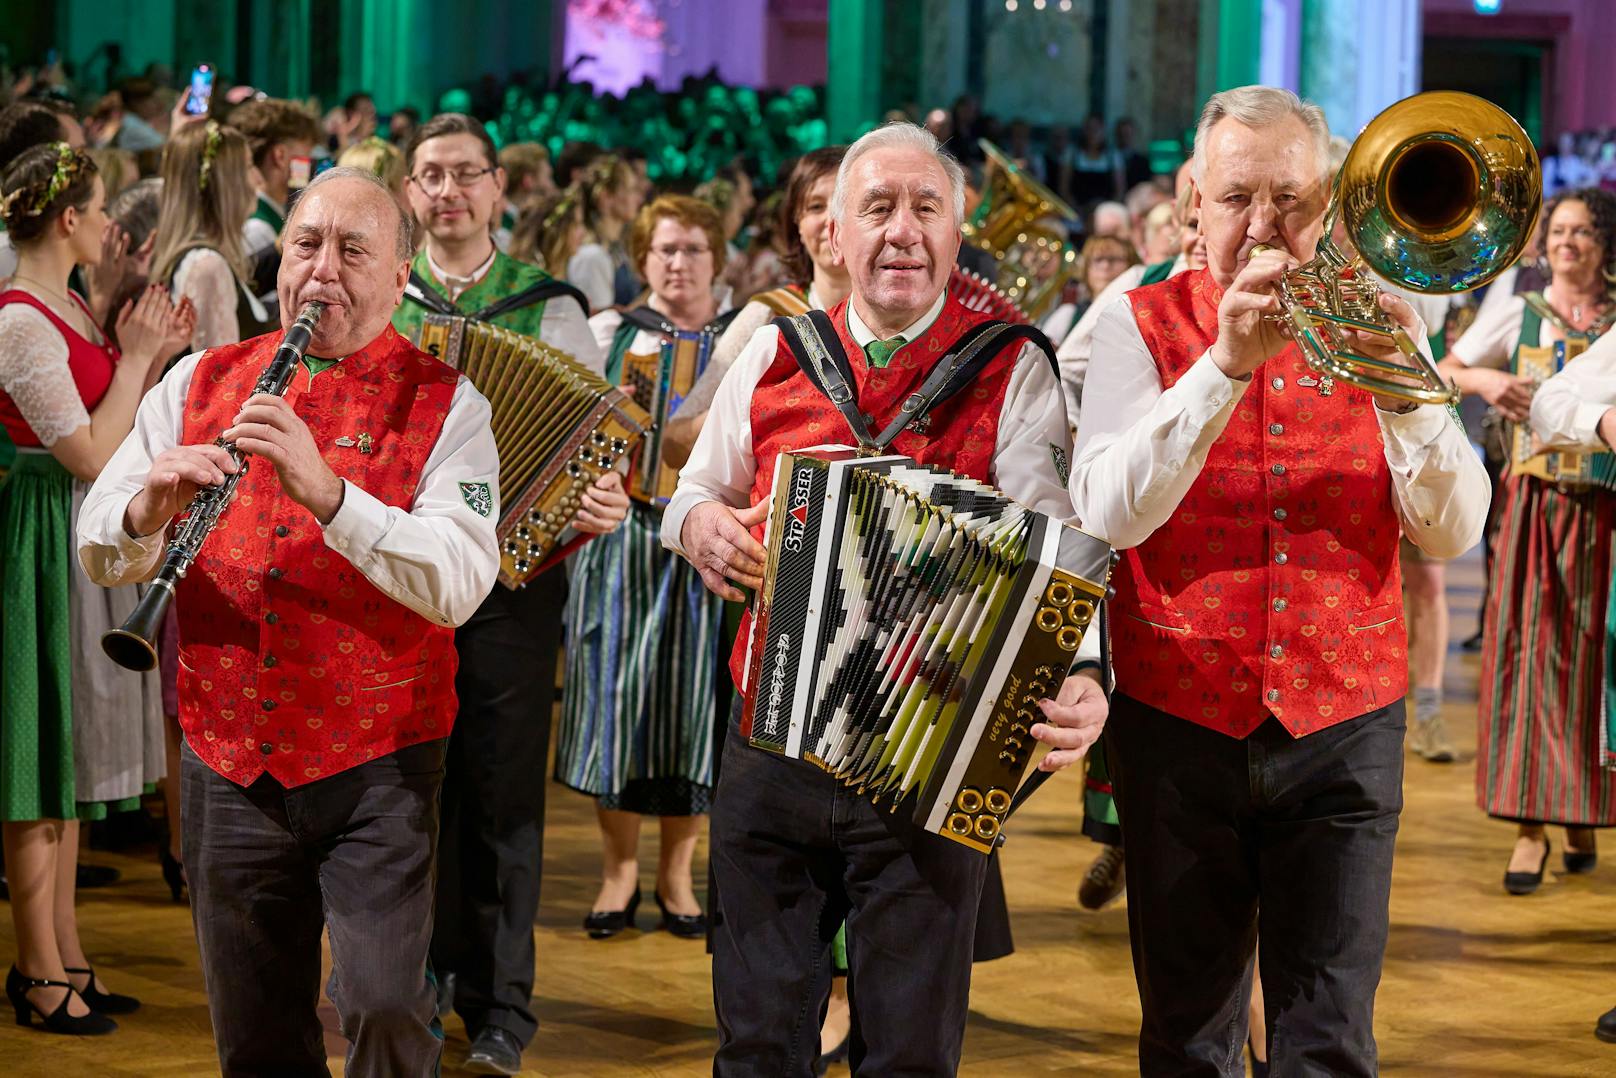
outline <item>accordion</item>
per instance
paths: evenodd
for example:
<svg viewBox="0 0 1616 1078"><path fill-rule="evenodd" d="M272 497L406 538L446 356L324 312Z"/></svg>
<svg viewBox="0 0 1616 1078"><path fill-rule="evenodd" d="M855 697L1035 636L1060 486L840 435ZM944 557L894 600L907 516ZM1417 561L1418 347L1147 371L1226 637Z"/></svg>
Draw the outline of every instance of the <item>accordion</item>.
<svg viewBox="0 0 1616 1078"><path fill-rule="evenodd" d="M653 425L648 431L636 454L628 486L628 493L637 500L659 507L666 507L677 485L678 470L664 461L662 435L669 419L676 411L710 360L716 337L711 331L681 331L668 326L662 329L663 343L656 354L626 353L623 358L622 383L632 390L633 400L649 414Z"/></svg>
<svg viewBox="0 0 1616 1078"><path fill-rule="evenodd" d="M489 323L455 316L428 314L424 318L416 345L464 374L492 405L492 427L499 456L500 515L497 530L501 551L500 582L510 589L521 587L587 537L572 528L585 489L610 468L621 469L649 426L649 417L619 390L569 356L537 340Z"/></svg>
<svg viewBox="0 0 1616 1078"><path fill-rule="evenodd" d="M948 287L949 294L968 309L987 314L996 319L1014 324L1029 324L1029 319L1011 298L996 285L975 272L964 269L956 265L951 271Z"/></svg>
<svg viewBox="0 0 1616 1078"><path fill-rule="evenodd" d="M766 526L767 569L753 609L742 733L755 747L811 761L895 812L903 807L923 827L986 853L994 848L1036 743L1028 729L1042 718L1037 701L1056 695L1107 590L1113 556L1108 543L1019 505L985 484L897 456L865 456L835 446L780 455L776 462L773 503Z"/></svg>
<svg viewBox="0 0 1616 1078"><path fill-rule="evenodd" d="M1509 423L1508 449L1511 475L1530 475L1551 483L1577 487L1593 486L1616 490L1616 455L1609 452L1537 451L1529 423ZM1562 369L1566 363L1587 349L1589 341L1581 337L1571 337L1540 347L1522 346L1518 348L1518 376L1531 379L1538 386Z"/></svg>

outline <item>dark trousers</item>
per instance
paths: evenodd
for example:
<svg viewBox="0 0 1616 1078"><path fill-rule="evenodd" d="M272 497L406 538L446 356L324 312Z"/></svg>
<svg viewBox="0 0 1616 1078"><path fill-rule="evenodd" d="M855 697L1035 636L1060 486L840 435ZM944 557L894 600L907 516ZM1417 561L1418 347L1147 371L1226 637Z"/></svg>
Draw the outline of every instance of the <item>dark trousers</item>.
<svg viewBox="0 0 1616 1078"><path fill-rule="evenodd" d="M1143 1012L1139 1051L1141 1073L1148 1076L1242 1075L1251 957L1257 941L1273 1073L1285 1077L1375 1075L1373 1008L1388 932L1388 904L1394 845L1402 799L1404 704L1400 702L1296 740L1272 718L1249 737L1238 741L1118 695L1112 701L1106 736L1124 842L1131 948Z"/></svg>
<svg viewBox="0 0 1616 1078"><path fill-rule="evenodd" d="M525 1046L537 1029L530 1002L535 970L534 923L540 897L546 767L566 582L564 571L557 567L516 592L498 584L476 613L455 633L460 666L455 684L460 706L451 737L443 792L436 916L431 955L436 974L454 973L454 1007L473 1036L487 1024L507 1030Z"/></svg>
<svg viewBox="0 0 1616 1078"><path fill-rule="evenodd" d="M328 929L334 969L327 989L350 1044L346 1073L357 1078L425 1078L436 1074L443 1044L431 1029L436 1000L425 976L432 915L433 859L445 745L439 740L418 744L304 786L287 789L266 774L245 789L211 771L186 745L182 752L183 855L191 891L193 915L222 1073L229 1078L299 1078L329 1075L318 1014L322 928Z"/></svg>
<svg viewBox="0 0 1616 1078"><path fill-rule="evenodd" d="M714 1064L715 1077L795 1078L812 1074L830 984L832 939L845 918L853 1027L849 1060L855 1075L906 1076L952 1075L957 1071L967 1011L974 931L987 857L915 826L906 812L890 813L806 762L786 759L749 747L732 729L728 737L711 823L711 855L725 913L714 935L713 979L720 1043Z"/></svg>

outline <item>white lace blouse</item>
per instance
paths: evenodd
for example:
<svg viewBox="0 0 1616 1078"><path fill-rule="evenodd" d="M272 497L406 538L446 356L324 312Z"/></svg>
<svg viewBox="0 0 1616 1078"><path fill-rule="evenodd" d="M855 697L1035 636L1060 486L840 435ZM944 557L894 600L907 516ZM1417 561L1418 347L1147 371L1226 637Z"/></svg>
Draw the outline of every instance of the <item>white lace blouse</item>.
<svg viewBox="0 0 1616 1078"><path fill-rule="evenodd" d="M70 368L68 343L54 324L36 308L22 301L0 306L0 387L11 399L42 445L47 447L91 423Z"/></svg>

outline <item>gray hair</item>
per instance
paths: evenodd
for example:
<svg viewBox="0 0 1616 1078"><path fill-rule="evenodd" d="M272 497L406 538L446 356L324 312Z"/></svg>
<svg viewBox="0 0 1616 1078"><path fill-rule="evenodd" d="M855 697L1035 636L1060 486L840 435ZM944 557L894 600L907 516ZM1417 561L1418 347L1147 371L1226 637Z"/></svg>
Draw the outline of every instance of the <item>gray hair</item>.
<svg viewBox="0 0 1616 1078"><path fill-rule="evenodd" d="M391 189L373 171L350 166L336 166L319 173L302 191L298 197L298 202L321 185L343 179L357 180L373 187L385 196L387 202L400 215L396 240L397 258L408 259L414 256L414 222L398 203ZM295 212L295 205L292 213L288 213L288 221Z"/></svg>
<svg viewBox="0 0 1616 1078"><path fill-rule="evenodd" d="M1288 89L1251 84L1211 95L1202 111L1195 134L1192 173L1198 185L1203 180L1207 147L1212 129L1223 119L1232 118L1248 127L1263 128L1292 117L1301 121L1309 132L1322 178L1327 184L1333 174L1331 169L1330 132L1323 109L1317 105L1304 101Z"/></svg>
<svg viewBox="0 0 1616 1078"><path fill-rule="evenodd" d="M895 121L876 128L856 140L848 149L837 172L835 185L829 208L831 219L840 221L844 212L851 169L858 158L874 150L890 148L914 150L933 156L949 179L952 196L951 203L956 224L963 223L966 179L963 169L955 157L943 148L934 134L926 128L906 121Z"/></svg>

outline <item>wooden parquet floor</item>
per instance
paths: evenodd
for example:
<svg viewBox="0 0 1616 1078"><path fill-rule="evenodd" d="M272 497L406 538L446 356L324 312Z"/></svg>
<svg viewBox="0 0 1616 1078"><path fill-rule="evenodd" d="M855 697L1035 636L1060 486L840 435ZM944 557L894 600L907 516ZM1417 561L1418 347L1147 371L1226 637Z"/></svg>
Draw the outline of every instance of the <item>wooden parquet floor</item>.
<svg viewBox="0 0 1616 1078"><path fill-rule="evenodd" d="M1537 895L1507 897L1500 882L1512 829L1483 817L1472 801L1476 659L1455 649L1449 666L1447 719L1464 755L1454 766L1429 765L1410 756L1392 899L1392 930L1376 1017L1384 1073L1421 1076L1616 1075L1616 1048L1592 1037L1593 1020L1616 1002L1616 836L1606 836L1605 863L1589 877L1551 876ZM1129 963L1125 913L1119 904L1094 915L1076 909L1073 890L1094 849L1078 832L1079 781L1070 772L1054 780L1017 819L1003 857L1018 953L977 969L962 1073L968 1077L1134 1074L1138 1006ZM542 1029L527 1052L527 1074L561 1078L707 1075L714 1032L707 964L700 945L647 931L603 943L587 941L578 924L593 895L597 868L593 815L588 800L552 785L548 817L544 901L535 931L540 965L536 1005ZM138 994L147 1005L110 1038L78 1042L0 1024L0 1073L12 1075L190 1076L217 1072L187 910L169 903L153 860L97 854L124 871L123 885L82 895L81 920L88 947L115 989ZM1470 634L1479 597L1479 559L1473 556L1451 567L1455 641ZM464 1030L451 1018L445 1072L453 1075L466 1047ZM336 1074L344 1047L327 1006L328 1045ZM10 919L0 917L0 957L13 954Z"/></svg>

